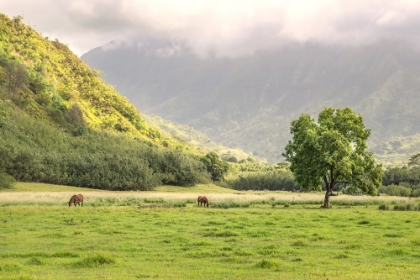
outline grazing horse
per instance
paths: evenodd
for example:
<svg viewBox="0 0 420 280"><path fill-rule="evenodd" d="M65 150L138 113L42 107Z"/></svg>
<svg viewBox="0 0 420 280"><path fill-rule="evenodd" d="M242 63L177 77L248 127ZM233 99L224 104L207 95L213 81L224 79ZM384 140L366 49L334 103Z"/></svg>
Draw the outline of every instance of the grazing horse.
<svg viewBox="0 0 420 280"><path fill-rule="evenodd" d="M202 206L207 207L205 206L209 207L209 203L207 198L204 196L199 196L198 199L198 206L204 205Z"/></svg>
<svg viewBox="0 0 420 280"><path fill-rule="evenodd" d="M77 194L73 195L69 201L69 206L70 208L73 203L75 207L78 203L79 207L81 204L83 207L83 196L84 195L80 194L75 195Z"/></svg>

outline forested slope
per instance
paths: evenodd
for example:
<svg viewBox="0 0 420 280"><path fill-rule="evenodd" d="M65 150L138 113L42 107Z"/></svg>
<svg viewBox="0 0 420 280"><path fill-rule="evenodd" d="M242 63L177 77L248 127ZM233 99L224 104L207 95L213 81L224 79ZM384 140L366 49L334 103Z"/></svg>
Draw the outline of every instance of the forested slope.
<svg viewBox="0 0 420 280"><path fill-rule="evenodd" d="M24 24L20 16L11 19L0 13L0 157L0 178L12 177L16 180L45 182L106 189L123 190L131 189L148 190L159 184L191 185L201 181L207 181L209 177L199 157L205 155L203 151L147 125L136 108L124 98L111 86L104 83L98 71L92 70L65 46L57 40L52 41L43 37L30 27Z"/></svg>

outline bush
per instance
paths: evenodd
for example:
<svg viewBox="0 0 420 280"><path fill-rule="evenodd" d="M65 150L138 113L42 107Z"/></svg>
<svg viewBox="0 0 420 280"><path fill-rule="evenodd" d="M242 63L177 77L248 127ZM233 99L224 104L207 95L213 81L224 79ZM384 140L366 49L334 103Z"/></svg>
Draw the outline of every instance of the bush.
<svg viewBox="0 0 420 280"><path fill-rule="evenodd" d="M394 206L393 210L396 211L409 211L416 210L416 207L411 204L402 204L400 205L394 205Z"/></svg>
<svg viewBox="0 0 420 280"><path fill-rule="evenodd" d="M9 175L4 173L0 173L0 189L3 189L12 188L13 186L16 182L15 178Z"/></svg>
<svg viewBox="0 0 420 280"><path fill-rule="evenodd" d="M401 196L406 197L410 196L412 191L411 188L404 186L394 185L390 185L388 186L381 186L379 190L379 191L389 195L392 196Z"/></svg>
<svg viewBox="0 0 420 280"><path fill-rule="evenodd" d="M412 197L420 197L420 189L414 189L411 194Z"/></svg>
<svg viewBox="0 0 420 280"><path fill-rule="evenodd" d="M290 191L297 191L301 190L301 186L295 181L293 176L291 172L285 171L275 171L265 172L261 172L252 174L244 176L239 176L239 178L234 180L230 180L229 183L233 189L238 190L264 190L273 191L277 190Z"/></svg>
<svg viewBox="0 0 420 280"><path fill-rule="evenodd" d="M385 204L381 204L380 206L379 204L379 210L389 210L389 206Z"/></svg>

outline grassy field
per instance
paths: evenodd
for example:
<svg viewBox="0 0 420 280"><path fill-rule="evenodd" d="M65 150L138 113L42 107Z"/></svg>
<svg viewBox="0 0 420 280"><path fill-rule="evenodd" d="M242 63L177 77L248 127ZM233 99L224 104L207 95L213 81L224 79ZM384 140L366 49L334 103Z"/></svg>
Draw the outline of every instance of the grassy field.
<svg viewBox="0 0 420 280"><path fill-rule="evenodd" d="M68 207L66 203L71 194L81 191L62 186L60 191L52 191L56 186L47 186L39 192L25 191L0 192L0 279L191 279L195 278L216 279L419 279L420 269L420 238L419 233L420 219L418 211L392 211L394 205L412 205L411 210L416 209L420 202L390 197L371 198L367 197L333 197L333 209L319 209L322 194L256 193L203 192L199 187L197 191L211 198L211 208L200 208L196 206L197 193L157 192L142 193L138 192L119 193L82 190L87 200L83 207ZM383 211L378 209L380 205L386 205L391 210Z"/></svg>

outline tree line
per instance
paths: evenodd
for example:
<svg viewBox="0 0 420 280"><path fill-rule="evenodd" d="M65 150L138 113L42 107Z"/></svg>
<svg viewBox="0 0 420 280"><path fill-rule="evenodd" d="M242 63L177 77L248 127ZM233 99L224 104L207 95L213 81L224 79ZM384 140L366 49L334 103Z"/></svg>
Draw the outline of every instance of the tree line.
<svg viewBox="0 0 420 280"><path fill-rule="evenodd" d="M398 167L392 167L386 170L383 179L383 186L379 190L380 192L385 193L389 195L410 197L420 197L420 153L418 153L412 156L411 156L407 165Z"/></svg>
<svg viewBox="0 0 420 280"><path fill-rule="evenodd" d="M201 159L202 157L179 150L167 148L121 133L114 133L88 129L83 135L75 136L48 122L32 118L17 108L12 102L5 100L0 100L0 153L0 173L4 182L10 182L11 178L18 181L50 183L111 190L152 190L155 186L165 184L184 186L193 185L200 182L210 182L211 176L207 171L206 165Z"/></svg>

